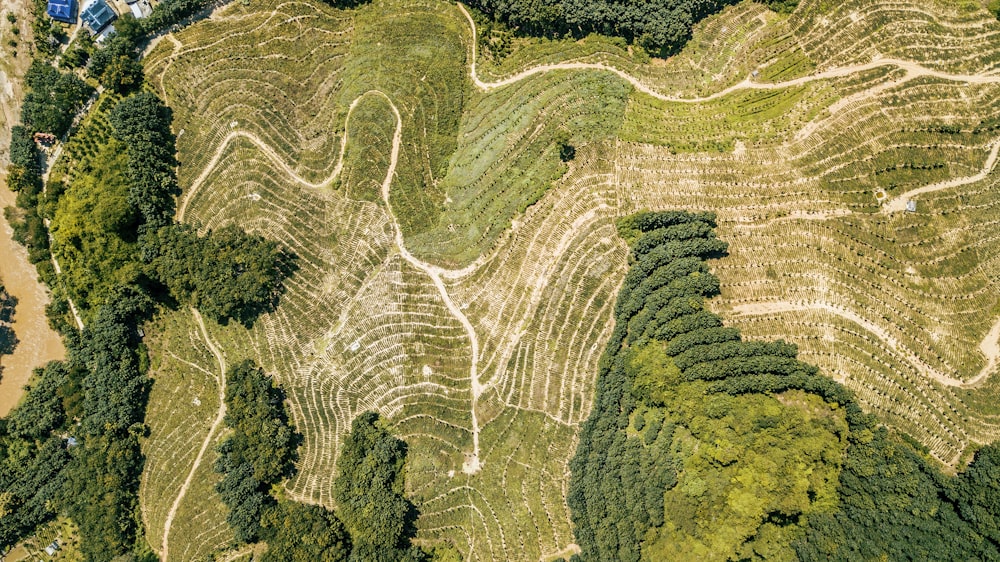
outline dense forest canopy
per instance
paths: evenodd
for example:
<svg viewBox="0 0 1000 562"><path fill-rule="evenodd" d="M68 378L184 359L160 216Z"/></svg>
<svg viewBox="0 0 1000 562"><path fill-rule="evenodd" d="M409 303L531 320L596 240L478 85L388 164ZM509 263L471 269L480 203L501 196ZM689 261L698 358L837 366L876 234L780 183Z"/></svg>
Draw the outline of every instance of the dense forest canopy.
<svg viewBox="0 0 1000 562"><path fill-rule="evenodd" d="M578 37L591 33L622 37L640 45L652 54L664 56L678 52L690 38L692 26L728 5L736 4L738 0L470 0L469 4L498 20L525 33L546 36L558 36L569 35ZM789 13L797 4L797 0L763 0L770 8Z"/></svg>
<svg viewBox="0 0 1000 562"><path fill-rule="evenodd" d="M92 88L74 74L61 72L50 65L35 60L25 77L25 83L29 91L25 96L22 108L22 123L34 131L62 136L68 131L76 114L93 92Z"/></svg>

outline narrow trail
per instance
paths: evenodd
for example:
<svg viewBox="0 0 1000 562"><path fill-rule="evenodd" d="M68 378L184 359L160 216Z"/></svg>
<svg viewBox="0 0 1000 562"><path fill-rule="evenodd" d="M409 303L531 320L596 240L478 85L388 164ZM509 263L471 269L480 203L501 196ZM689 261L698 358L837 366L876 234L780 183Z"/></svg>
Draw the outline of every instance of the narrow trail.
<svg viewBox="0 0 1000 562"><path fill-rule="evenodd" d="M287 175L303 186L318 189L329 186L339 176L342 171L348 137L347 124L353 111L366 94L362 94L353 100L349 107L345 120L345 127L342 139L337 162L329 177L319 182L310 182L297 173L288 164L273 148L253 133L240 130L230 132L223 139L210 160L199 175L184 193L177 211L177 221L182 223L190 201L208 177L215 169L229 144L238 138L245 138L253 144L279 168Z"/></svg>
<svg viewBox="0 0 1000 562"><path fill-rule="evenodd" d="M46 161L45 170L42 176L44 194L45 188L48 184L49 175L55 163L61 155L64 144L64 142L60 142L53 152L47 157ZM71 297L67 296L67 300L71 313L78 328L82 332L84 329L84 324L77 308ZM50 259L57 277L62 274L62 270L54 252L50 251ZM48 218L44 218L43 221L49 241L50 247L54 247L50 225L52 221ZM93 97L89 104L93 102Z"/></svg>
<svg viewBox="0 0 1000 562"><path fill-rule="evenodd" d="M881 210L882 214L886 214L904 211L909 200L919 195L962 186L981 181L987 178L992 173L1000 154L1000 138L993 141L991 150L981 171L971 176L951 179L914 189L895 197L886 203Z"/></svg>
<svg viewBox="0 0 1000 562"><path fill-rule="evenodd" d="M870 333L897 353L920 373L946 386L968 388L976 387L988 377L995 370L1000 359L1000 319L996 322L980 344L979 348L986 358L987 363L979 373L969 380L960 380L942 373L928 364L915 354L907 349L886 330L852 311L823 302L800 303L785 301L770 301L739 305L733 308L733 312L740 315L751 316L770 315L791 312L819 310L838 316L855 324Z"/></svg>
<svg viewBox="0 0 1000 562"><path fill-rule="evenodd" d="M71 297L67 297L67 301L69 305L71 313L79 330L82 332L84 329L84 324L77 308ZM57 276L61 275L62 271L58 261L54 253L50 253L51 261L52 265ZM51 232L49 228L50 219L44 219L44 224L48 233L50 243L51 245L52 239Z"/></svg>
<svg viewBox="0 0 1000 562"><path fill-rule="evenodd" d="M428 275L437 289L447 309L462 325L468 336L471 345L470 380L472 397L471 412L473 451L467 457L463 466L463 472L474 475L481 469L479 437L480 430L476 410L478 400L486 388L480 381L478 372L479 342L475 329L468 318L461 309L451 298L442 280L442 274L453 273L422 261L413 256L406 248L401 227L390 202L390 189L397 164L402 140L402 119L397 107L387 95L380 91L368 92L383 96L391 108L396 120L396 127L393 137L389 168L381 185L381 196L386 206L386 210L393 224L395 244L401 256L409 264Z"/></svg>
<svg viewBox="0 0 1000 562"><path fill-rule="evenodd" d="M216 417L209 430L187 476L180 489L165 519L163 537L161 547L161 559L165 562L169 561L169 536L173 520L186 493L219 427L222 423L226 412L225 397L226 375L227 367L224 354L211 339L208 333L202 317L198 311L192 308L192 314L199 328L202 337L206 345L215 357L219 365L218 388L219 406Z"/></svg>
<svg viewBox="0 0 1000 562"><path fill-rule="evenodd" d="M787 88L806 84L811 82L850 76L864 71L889 66L897 67L905 71L907 75L896 82L904 82L920 77L931 77L949 81L977 84L1000 84L1000 76L987 74L977 75L952 74L931 69L912 61L892 58L877 59L868 63L845 66L782 82L772 83L752 81L749 77L740 82L707 96L697 97L680 97L666 95L643 83L637 78L628 73L608 64L575 62L543 64L529 68L501 80L490 82L481 80L477 72L477 30L475 22L463 4L457 3L458 8L465 16L470 26L472 34L472 58L470 66L470 76L475 86L484 91L488 91L510 85L534 75L561 70L594 70L611 72L628 82L638 91L660 100L683 103L702 103L723 97L737 91L746 89L767 90Z"/></svg>

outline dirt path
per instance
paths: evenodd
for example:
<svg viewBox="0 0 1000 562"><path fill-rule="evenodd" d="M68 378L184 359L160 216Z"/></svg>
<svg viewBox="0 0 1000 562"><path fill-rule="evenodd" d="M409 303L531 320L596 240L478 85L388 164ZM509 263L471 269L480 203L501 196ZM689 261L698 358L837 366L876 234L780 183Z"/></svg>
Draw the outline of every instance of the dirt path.
<svg viewBox="0 0 1000 562"><path fill-rule="evenodd" d="M968 382L969 385L975 385L983 380L994 372L1000 362L1000 319L998 319L979 345L979 349L987 359L987 363L978 375Z"/></svg>
<svg viewBox="0 0 1000 562"><path fill-rule="evenodd" d="M478 370L479 350L479 342L477 334L471 322L461 309L451 298L442 280L442 274L452 272L417 259L406 249L402 231L390 201L390 188L397 164L401 144L402 122L400 113L390 98L380 91L371 92L382 96L388 101L396 119L396 126L393 138L389 168L381 187L381 195L393 224L395 235L395 243L401 256L414 267L428 275L437 289L447 309L461 324L467 333L471 347L470 372L470 383L472 396L471 417L473 444L473 451L467 455L462 470L467 474L475 474L481 470L479 435L480 430L476 408L479 399L487 387L480 382Z"/></svg>
<svg viewBox="0 0 1000 562"><path fill-rule="evenodd" d="M72 315L77 326L80 331L84 331L84 324L77 308L71 298L67 297L67 301ZM50 253L52 265L57 276L62 274L61 267L54 253ZM48 219L44 219L46 229L48 230L50 221ZM50 232L50 242L52 241Z"/></svg>
<svg viewBox="0 0 1000 562"><path fill-rule="evenodd" d="M222 423L226 412L225 397L226 376L227 368L225 357L222 352L212 340L209 335L202 317L198 311L192 308L191 310L206 345L217 360L219 368L218 383L218 392L219 406L216 417L211 426L186 478L179 491L165 519L163 537L160 551L161 559L165 562L169 560L169 536L172 524L181 503L204 457L214 438L219 427Z"/></svg>
<svg viewBox="0 0 1000 562"><path fill-rule="evenodd" d="M946 386L970 388L978 385L995 370L1000 359L1000 319L996 322L979 346L988 362L981 371L971 379L965 381L951 377L933 368L915 354L907 349L894 337L881 327L852 311L822 302L798 303L786 301L770 301L739 305L733 308L733 312L740 315L755 316L815 310L821 310L840 317L857 325L873 335L909 363L921 374L933 379Z"/></svg>
<svg viewBox="0 0 1000 562"><path fill-rule="evenodd" d="M904 211L909 200L919 195L957 187L981 181L987 178L993 170L1000 154L1000 139L992 141L993 146L981 171L975 175L947 180L911 190L892 199L883 205L881 212L885 214Z"/></svg>
<svg viewBox="0 0 1000 562"><path fill-rule="evenodd" d="M380 91L374 90L364 93L353 100L345 118L345 126L337 162L329 177L318 182L311 182L302 177L269 146L253 133L242 131L233 131L226 135L205 167L185 193L178 208L177 220L182 222L192 197L204 183L215 168L225 152L226 147L237 138L244 138L251 142L291 179L302 186L319 189L330 185L341 173L348 139L348 125L352 112L366 96L377 95L385 98L394 114L396 125L393 137L389 166L381 187L381 194L395 231L395 244L402 258L417 269L427 274L438 291L446 307L464 328L469 338L471 349L470 382L472 397L471 417L472 421L473 451L469 453L463 466L463 471L472 475L481 469L479 439L479 428L476 407L479 398L488 387L479 380L478 366L479 354L479 339L471 322L461 309L451 298L442 278L458 278L475 271L486 260L482 257L463 269L449 270L419 260L407 250L401 229L390 204L390 189L395 173L402 141L402 118L396 106L387 95ZM166 553L166 532L162 551ZM174 507L180 502L179 497Z"/></svg>
<svg viewBox="0 0 1000 562"><path fill-rule="evenodd" d="M12 327L19 342L12 355L0 357L3 372L0 376L0 416L5 416L18 402L34 368L42 366L49 361L64 358L65 349L59 335L49 327L44 310L49 301L49 294L38 278L34 267L28 260L27 251L13 240L13 230L5 219L0 218L0 279L8 291L17 301ZM26 48L31 39L29 3L24 0L5 0L0 14L13 13L18 17L22 52L13 57L6 38L10 32L10 25L4 16L0 23L5 39L0 47L0 209L15 205L15 194L8 189L5 179L9 156L10 129L19 120L23 76L30 62Z"/></svg>
<svg viewBox="0 0 1000 562"><path fill-rule="evenodd" d="M309 182L293 170L277 153L274 149L253 133L240 130L233 131L226 135L201 173L184 193L177 211L177 222L182 222L191 199L208 177L215 169L229 144L238 138L244 138L253 144L278 167L298 183L304 186L316 189L327 187L339 176L342 171L348 137L346 125L353 111L366 94L362 94L350 103L345 122L345 128L341 143L337 162L329 177L319 182Z"/></svg>
<svg viewBox="0 0 1000 562"><path fill-rule="evenodd" d="M665 95L648 86L635 77L613 66L602 63L569 62L538 65L497 81L489 82L480 79L476 70L477 58L477 29L474 21L463 4L456 4L468 21L472 32L472 57L470 67L470 76L475 85L484 92L513 84L534 75L559 70L599 70L613 73L628 82L637 90L660 100L685 103L701 103L720 98L740 90L752 89L765 90L789 88L817 81L850 76L868 70L889 66L894 66L906 71L906 75L897 82L904 82L920 77L932 77L950 81L977 84L1000 84L1000 76L987 74L979 75L963 75L946 73L924 67L915 62L891 58L875 60L868 63L829 69L815 74L777 83L753 82L749 77L738 83L707 96L689 98Z"/></svg>

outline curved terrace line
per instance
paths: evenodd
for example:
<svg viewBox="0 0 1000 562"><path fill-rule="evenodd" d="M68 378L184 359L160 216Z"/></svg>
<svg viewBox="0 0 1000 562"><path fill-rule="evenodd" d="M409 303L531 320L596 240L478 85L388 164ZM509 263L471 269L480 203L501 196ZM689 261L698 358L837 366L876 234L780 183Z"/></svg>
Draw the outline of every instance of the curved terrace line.
<svg viewBox="0 0 1000 562"><path fill-rule="evenodd" d="M484 91L489 91L516 83L531 76L559 70L594 70L610 72L630 83L636 90L662 101L685 103L700 103L714 100L744 89L763 90L781 89L806 84L811 82L850 76L864 71L889 66L894 66L906 71L906 75L897 82L907 81L920 77L932 77L950 81L977 84L1000 84L1000 76L985 74L964 75L948 73L931 69L912 61L893 58L878 59L865 64L859 64L830 69L822 72L777 83L755 82L749 77L724 89L707 96L689 98L665 95L645 84L630 74L611 65L600 63L571 62L544 64L529 68L503 79L491 82L483 81L477 73L477 30L475 22L464 5L459 2L457 6L466 18L470 26L472 34L472 58L470 66L470 76L475 86Z"/></svg>
<svg viewBox="0 0 1000 562"><path fill-rule="evenodd" d="M1000 359L1000 319L996 322L978 347L987 360L986 365L972 378L966 381L949 376L930 366L915 354L908 350L894 337L881 327L852 311L823 302L798 303L787 301L770 301L768 302L743 304L735 306L732 310L737 314L751 316L772 315L790 312L820 310L847 320L870 333L903 358L918 372L935 380L945 386L969 388L977 386L985 380L996 368Z"/></svg>
<svg viewBox="0 0 1000 562"><path fill-rule="evenodd" d="M164 525L164 532L161 547L161 556L164 561L169 561L169 536L173 521L181 503L215 435L218 428L223 422L226 411L225 396L227 367L224 354L211 339L208 333L202 317L196 309L192 308L191 311L206 345L217 360L219 368L218 385L218 393L219 405L216 417L209 430L187 476L180 489L167 515Z"/></svg>

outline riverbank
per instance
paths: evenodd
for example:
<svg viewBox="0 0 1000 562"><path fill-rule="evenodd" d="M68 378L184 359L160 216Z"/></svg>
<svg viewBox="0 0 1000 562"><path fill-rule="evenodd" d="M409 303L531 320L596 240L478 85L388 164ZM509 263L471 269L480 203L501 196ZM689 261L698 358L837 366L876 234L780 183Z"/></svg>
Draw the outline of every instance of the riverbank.
<svg viewBox="0 0 1000 562"><path fill-rule="evenodd" d="M0 277L9 294L18 299L12 327L19 342L12 355L0 357L3 372L0 376L0 416L5 416L19 400L34 368L39 367L51 360L64 358L65 349L58 334L48 326L44 308L49 302L48 290L41 283L33 265L29 263L26 250L13 240L13 231L5 219L0 218ZM11 0L6 2L0 18L4 37L9 37L11 26L17 25L20 39L16 57L13 47L5 41L0 46L0 209L15 204L15 194L7 188L6 172L9 161L10 129L19 119L23 77L30 63L30 6L28 0ZM12 12L17 18L16 24L11 24L5 16Z"/></svg>

